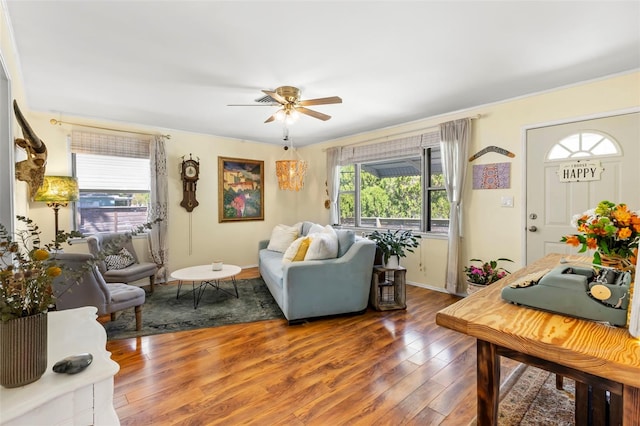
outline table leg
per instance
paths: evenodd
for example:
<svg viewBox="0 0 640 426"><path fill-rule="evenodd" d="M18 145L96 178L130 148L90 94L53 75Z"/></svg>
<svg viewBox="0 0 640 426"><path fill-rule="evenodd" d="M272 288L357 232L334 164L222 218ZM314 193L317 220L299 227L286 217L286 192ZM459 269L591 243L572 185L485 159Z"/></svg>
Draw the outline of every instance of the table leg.
<svg viewBox="0 0 640 426"><path fill-rule="evenodd" d="M623 409L623 426L631 426L640 424L640 388L627 385L623 385L623 392L622 401Z"/></svg>
<svg viewBox="0 0 640 426"><path fill-rule="evenodd" d="M500 368L500 357L497 352L495 345L485 341L477 340L477 424L480 426L493 426L497 425L499 402Z"/></svg>
<svg viewBox="0 0 640 426"><path fill-rule="evenodd" d="M176 299L178 299L180 295L180 292L182 285L183 282L180 279L178 282L178 286L177 290Z"/></svg>

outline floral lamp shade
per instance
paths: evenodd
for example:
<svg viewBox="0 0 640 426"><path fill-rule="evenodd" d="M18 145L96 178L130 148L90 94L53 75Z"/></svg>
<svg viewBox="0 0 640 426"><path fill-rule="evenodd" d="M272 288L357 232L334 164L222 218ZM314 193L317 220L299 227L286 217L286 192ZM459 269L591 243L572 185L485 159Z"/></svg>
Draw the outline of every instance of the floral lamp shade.
<svg viewBox="0 0 640 426"><path fill-rule="evenodd" d="M78 182L76 178L68 176L45 176L44 181L34 197L34 201L45 202L50 206L57 204L64 206L70 202L77 201L79 197L79 191Z"/></svg>

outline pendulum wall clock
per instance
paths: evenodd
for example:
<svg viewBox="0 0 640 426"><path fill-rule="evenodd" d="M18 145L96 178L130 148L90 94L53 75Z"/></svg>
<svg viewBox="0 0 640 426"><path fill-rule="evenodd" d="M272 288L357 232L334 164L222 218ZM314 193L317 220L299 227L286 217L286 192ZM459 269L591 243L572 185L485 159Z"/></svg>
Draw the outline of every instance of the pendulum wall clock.
<svg viewBox="0 0 640 426"><path fill-rule="evenodd" d="M184 157L180 168L181 177L183 184L183 199L180 204L183 207L189 212L192 212L194 208L200 204L196 199L196 192L197 182L199 178L199 160L194 160L190 153L189 159L185 160Z"/></svg>

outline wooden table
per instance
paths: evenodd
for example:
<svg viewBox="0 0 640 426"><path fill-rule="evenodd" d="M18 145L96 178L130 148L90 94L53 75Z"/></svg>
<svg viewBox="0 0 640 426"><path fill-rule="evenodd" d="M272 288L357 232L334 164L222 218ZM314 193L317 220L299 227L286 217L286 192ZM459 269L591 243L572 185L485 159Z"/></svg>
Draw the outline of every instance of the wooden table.
<svg viewBox="0 0 640 426"><path fill-rule="evenodd" d="M606 413L597 405L608 403L611 417L621 417L625 426L640 426L640 339L632 338L626 328L617 328L593 321L578 319L512 304L501 299L501 289L525 275L557 266L562 256L572 262L591 262L589 257L550 254L478 292L438 312L436 316L437 324L477 338L477 401L478 425L497 425L500 373L500 356L505 356L576 380L576 425L585 425L589 423L603 424L602 418ZM611 393L610 403L606 401L605 390Z"/></svg>

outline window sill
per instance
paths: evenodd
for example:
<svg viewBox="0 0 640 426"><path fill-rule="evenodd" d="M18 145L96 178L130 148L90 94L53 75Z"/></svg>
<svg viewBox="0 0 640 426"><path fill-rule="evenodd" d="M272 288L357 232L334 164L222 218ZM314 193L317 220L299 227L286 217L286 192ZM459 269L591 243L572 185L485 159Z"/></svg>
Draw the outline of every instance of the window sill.
<svg viewBox="0 0 640 426"><path fill-rule="evenodd" d="M387 229L396 230L392 228L377 228L361 227L357 227L337 225L332 226L337 229L341 229L352 230L361 236L372 232L377 229L380 230L380 229L384 230ZM413 231L414 235L422 239L448 240L448 233L423 232L417 231Z"/></svg>

